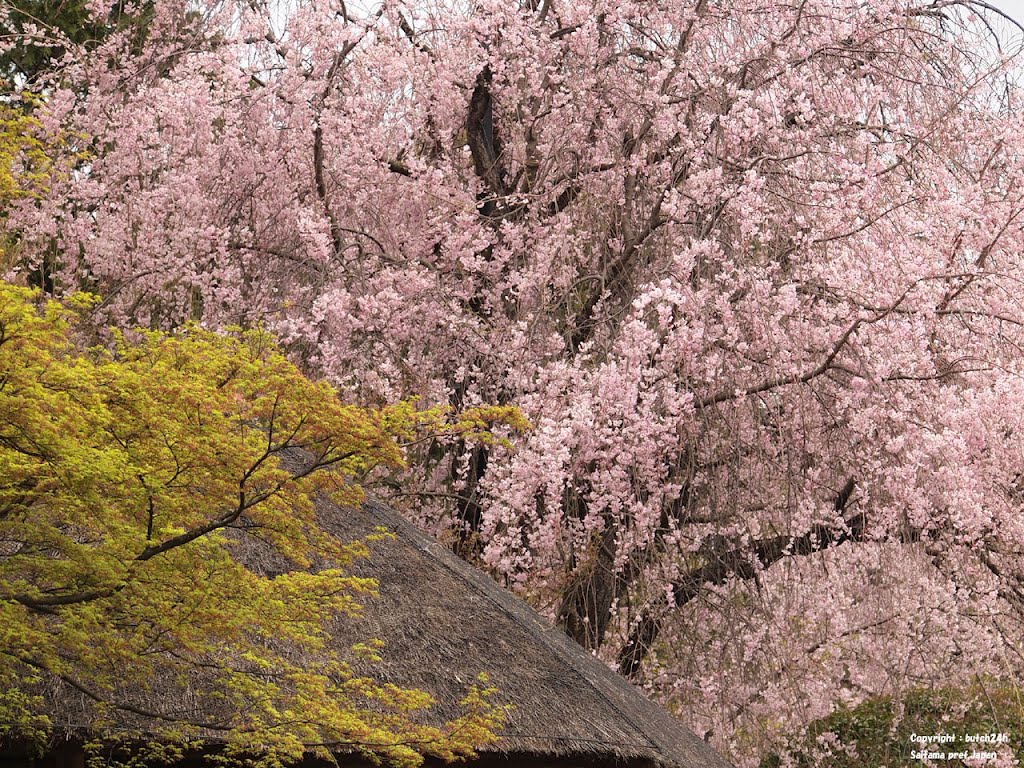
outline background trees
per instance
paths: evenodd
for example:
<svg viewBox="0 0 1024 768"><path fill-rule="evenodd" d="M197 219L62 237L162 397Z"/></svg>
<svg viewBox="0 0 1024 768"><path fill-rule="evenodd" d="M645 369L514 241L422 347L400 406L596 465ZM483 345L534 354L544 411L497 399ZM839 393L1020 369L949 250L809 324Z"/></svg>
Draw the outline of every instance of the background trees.
<svg viewBox="0 0 1024 768"><path fill-rule="evenodd" d="M0 15L0 39L4 42L0 57L0 78L19 87L41 88L51 81L63 67L63 60L66 55L75 56L78 51L95 47L113 30L130 31L139 45L144 40L151 4L117 1L109 6L84 0L8 0Z"/></svg>
<svg viewBox="0 0 1024 768"><path fill-rule="evenodd" d="M23 274L59 254L50 273L58 291L88 285L104 296L103 316L122 325L266 323L282 334L294 359L327 376L353 400L382 403L413 394L441 404L518 403L536 427L515 448L425 443L396 496L425 527L452 531L453 545L502 577L624 673L648 683L691 724L741 760L784 741L836 705L981 673L1012 679L1020 649L1020 373L1021 131L1014 54L996 47L991 12L961 2L656 2L390 3L365 9L319 0L283 9L257 2L192 4L156 2L145 45L117 31L63 70L45 119L76 133L89 166L54 182L47 200L18 202L10 220L33 235L23 248Z"/></svg>

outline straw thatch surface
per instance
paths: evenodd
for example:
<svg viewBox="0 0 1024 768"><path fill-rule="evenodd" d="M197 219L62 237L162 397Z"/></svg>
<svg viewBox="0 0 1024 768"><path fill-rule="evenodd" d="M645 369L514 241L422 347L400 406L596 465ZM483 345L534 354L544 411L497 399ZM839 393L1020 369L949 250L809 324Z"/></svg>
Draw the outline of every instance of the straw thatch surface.
<svg viewBox="0 0 1024 768"><path fill-rule="evenodd" d="M487 672L505 700L515 704L496 750L504 752L648 762L675 768L726 768L727 764L702 741L622 678L486 576L416 530L393 510L370 501L360 510L343 511L324 501L320 507L325 526L338 537L354 539L381 525L396 534L395 538L374 544L372 559L357 566L358 573L379 579L380 598L366 604L364 617L356 621L355 636L377 636L386 642L379 674L389 682L426 689L437 698L439 714L453 715L467 683L480 671Z"/></svg>

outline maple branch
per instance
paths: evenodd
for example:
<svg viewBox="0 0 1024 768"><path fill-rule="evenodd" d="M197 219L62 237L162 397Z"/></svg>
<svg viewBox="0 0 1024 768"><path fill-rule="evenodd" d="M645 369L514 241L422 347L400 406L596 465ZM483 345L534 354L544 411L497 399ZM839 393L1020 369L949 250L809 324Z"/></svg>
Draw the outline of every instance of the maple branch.
<svg viewBox="0 0 1024 768"><path fill-rule="evenodd" d="M281 492L288 484L302 479L319 470L333 466L353 456L356 452L348 452L332 456L326 452L305 467L274 484L268 489L253 495L246 495L245 484L254 472L272 455L295 445L288 441L276 446L269 446L265 451L248 469L239 482L238 503L233 509L215 519L145 548L134 557L124 578L117 584L104 588L50 596L33 596L25 594L15 594L8 598L32 610L45 613L52 613L54 608L80 604L108 598L120 592L132 583L132 567L145 562L161 554L188 544L215 531L231 527L246 512Z"/></svg>

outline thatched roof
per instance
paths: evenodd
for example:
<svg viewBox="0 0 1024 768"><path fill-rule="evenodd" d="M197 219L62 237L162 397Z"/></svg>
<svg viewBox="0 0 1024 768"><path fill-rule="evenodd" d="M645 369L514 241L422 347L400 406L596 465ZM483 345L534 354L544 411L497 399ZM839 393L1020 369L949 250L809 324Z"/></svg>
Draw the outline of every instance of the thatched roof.
<svg viewBox="0 0 1024 768"><path fill-rule="evenodd" d="M486 671L504 699L514 704L500 742L490 750L568 758L650 763L671 768L728 768L728 764L695 735L625 680L484 574L415 529L396 512L380 503L368 502L359 510L342 510L325 501L320 503L321 520L331 533L346 540L361 537L380 525L397 535L374 545L372 558L356 567L358 573L379 580L380 598L368 602L354 629L356 636L382 638L386 644L377 674L391 683L425 689L438 700L438 715L454 716L467 684L477 672Z"/></svg>
<svg viewBox="0 0 1024 768"><path fill-rule="evenodd" d="M336 621L339 650L371 637L384 640L383 661L359 670L386 682L427 691L437 700L428 717L439 724L461 714L459 703L479 672L485 672L498 690L498 701L512 705L500 741L488 747L477 768L498 762L542 759L546 766L606 766L613 763L635 768L729 768L729 764L674 718L490 578L426 536L388 507L370 500L360 509L342 508L323 497L317 501L318 522L328 532L343 541L360 539L382 527L396 535L372 543L371 558L354 563L353 573L378 580L380 597L363 600L363 616ZM51 704L55 734L74 739L96 719L94 703L77 691L54 681L46 694ZM234 555L255 572L270 576L293 567L256 538L239 535ZM173 684L161 699L177 710L204 713L210 706L199 679L186 696ZM155 693L164 685L158 680L144 690L128 681L117 693L120 700L151 709ZM145 721L122 711L107 730L144 731Z"/></svg>

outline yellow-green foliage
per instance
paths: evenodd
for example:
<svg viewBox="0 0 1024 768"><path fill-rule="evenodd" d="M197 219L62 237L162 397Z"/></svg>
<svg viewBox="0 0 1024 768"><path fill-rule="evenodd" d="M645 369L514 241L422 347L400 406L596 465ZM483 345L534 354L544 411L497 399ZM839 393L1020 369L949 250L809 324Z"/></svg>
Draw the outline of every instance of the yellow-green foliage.
<svg viewBox="0 0 1024 768"><path fill-rule="evenodd" d="M511 447L510 441L493 435L492 429L500 424L518 433L529 430L532 426L517 406L484 405L471 407L457 412L449 406L438 405L425 409L416 409L416 397L384 408L379 412L381 427L408 445L426 440L442 438L455 438L473 443L502 445L507 448Z"/></svg>
<svg viewBox="0 0 1024 768"><path fill-rule="evenodd" d="M10 201L18 198L38 194L44 187L51 165L50 155L52 150L41 124L28 110L7 104L0 104L0 213Z"/></svg>
<svg viewBox="0 0 1024 768"><path fill-rule="evenodd" d="M373 594L374 582L346 575L345 565L366 553L366 544L338 542L316 525L311 495L323 491L350 503L362 498L352 478L377 465L401 466L402 458L394 438L423 419L401 405L382 413L342 405L327 384L306 380L260 330L217 334L193 326L171 335L150 331L110 352L76 346L75 320L93 299L44 303L32 291L0 283L0 692L0 734L40 737L49 724L38 684L56 678L98 704L102 718L91 724L98 735L129 706L159 749L212 728L228 745L221 757L258 754L266 766L286 763L314 744L345 745L407 766L426 753L454 759L491 738L502 712L490 704L484 680L466 695L464 716L438 729L413 723L413 715L432 703L426 694L382 685L355 674L325 640L328 621L360 610L355 598ZM269 579L240 566L235 548L254 537L273 555L303 567L326 558L338 566L312 573L304 569ZM289 446L304 450L304 469L278 461ZM372 659L379 645L368 638L350 656ZM487 420L472 415L466 431Z"/></svg>

